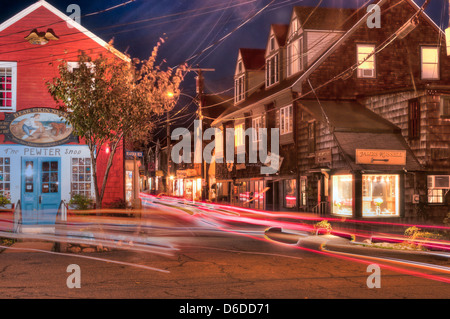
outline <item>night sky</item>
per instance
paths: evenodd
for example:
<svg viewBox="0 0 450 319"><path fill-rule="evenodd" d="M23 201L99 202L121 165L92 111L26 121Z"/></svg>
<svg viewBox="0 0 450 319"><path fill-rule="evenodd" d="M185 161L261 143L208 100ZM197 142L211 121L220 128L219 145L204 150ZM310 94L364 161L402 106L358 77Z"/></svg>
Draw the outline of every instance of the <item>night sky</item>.
<svg viewBox="0 0 450 319"><path fill-rule="evenodd" d="M268 0L138 0L113 10L86 17L84 15L104 10L120 4L128 2L128 0L48 0L48 2L64 13L70 4L79 4L82 13L81 24L106 41L114 38L116 49L145 60L160 37L168 38L158 57L166 59L169 66L175 66L194 56L226 35L271 1ZM293 5L316 5L320 0L275 0L275 2L262 13L234 33L219 45L215 45L204 53L189 60L189 64L206 68L215 68L216 72L208 72L206 76L206 91L223 90L231 87L237 53L240 47L264 48L267 40L270 24L275 23L288 24ZM426 11L441 28L446 29L448 20L446 0L431 0ZM6 20L35 2L34 0L1 1L0 9L0 22ZM355 7L364 4L367 0L324 0L321 5L335 7ZM185 84L187 91L195 87L194 77L188 77ZM420 6L425 0L415 0Z"/></svg>
<svg viewBox="0 0 450 319"><path fill-rule="evenodd" d="M116 49L141 59L146 59L161 36L167 39L158 56L167 60L168 66L176 66L187 60L191 66L206 68L212 68L217 71L205 73L205 91L211 93L230 89L226 94L232 94L234 69L239 48L265 48L268 36L270 25L275 23L288 24L293 5L316 6L320 0L277 0L257 16L219 44L197 56L197 54L229 33L261 9L271 2L271 0L137 0L113 10L89 16L84 16L128 2L130 0L48 0L48 2L63 12L67 12L67 7L71 4L78 4L81 9L81 24L107 42L113 37ZM443 30L448 26L447 0L431 0L426 12ZM0 6L0 22L3 22L35 2L34 0L8 1L2 0ZM320 6L357 8L368 0L323 0ZM195 95L195 74L191 73L186 78L183 88L184 92ZM415 0L419 6L426 0Z"/></svg>

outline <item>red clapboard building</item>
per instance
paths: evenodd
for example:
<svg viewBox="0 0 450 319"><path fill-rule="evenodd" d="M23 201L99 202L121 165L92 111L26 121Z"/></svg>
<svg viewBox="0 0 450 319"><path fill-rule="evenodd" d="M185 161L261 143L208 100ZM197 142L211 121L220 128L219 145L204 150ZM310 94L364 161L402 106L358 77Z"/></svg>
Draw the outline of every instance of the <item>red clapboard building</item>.
<svg viewBox="0 0 450 319"><path fill-rule="evenodd" d="M122 59L127 59L107 43L87 30L78 23L45 1L39 1L0 24L0 192L10 197L11 201L16 207L20 206L23 229L35 229L38 225L54 223L57 210L62 201L69 201L72 194L94 196L94 188L92 178L90 153L88 147L72 134L72 128L63 121L54 101L48 91L46 83L58 75L58 65L64 60L75 67L80 49L94 58L100 54L113 54ZM119 199L124 199L124 157L123 146L117 152L108 180L104 203L108 203ZM98 181L102 182L108 154L99 154L98 171Z"/></svg>

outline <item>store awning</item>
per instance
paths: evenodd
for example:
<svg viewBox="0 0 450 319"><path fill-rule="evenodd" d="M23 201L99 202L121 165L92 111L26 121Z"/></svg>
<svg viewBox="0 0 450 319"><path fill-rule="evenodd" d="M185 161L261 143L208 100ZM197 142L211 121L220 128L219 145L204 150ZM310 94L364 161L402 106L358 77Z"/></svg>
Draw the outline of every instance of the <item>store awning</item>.
<svg viewBox="0 0 450 319"><path fill-rule="evenodd" d="M300 100L299 102L301 107L317 120L328 125L330 130L333 134L338 145L345 158L348 165L351 170L397 170L419 171L422 168L406 141L401 132L400 128L365 107L361 104L353 100L337 101L323 100L319 102L316 100Z"/></svg>
<svg viewBox="0 0 450 319"><path fill-rule="evenodd" d="M400 133L369 133L335 132L334 135L341 148L341 150L347 158L352 170L371 170L394 171L402 170L413 171L421 170L421 166L411 150ZM365 156L364 161L357 157L357 151L366 153L370 155ZM404 159L393 160L393 157L403 153ZM390 162L396 163L387 165L383 164ZM372 156L369 153L377 154ZM374 164L369 164L371 162Z"/></svg>

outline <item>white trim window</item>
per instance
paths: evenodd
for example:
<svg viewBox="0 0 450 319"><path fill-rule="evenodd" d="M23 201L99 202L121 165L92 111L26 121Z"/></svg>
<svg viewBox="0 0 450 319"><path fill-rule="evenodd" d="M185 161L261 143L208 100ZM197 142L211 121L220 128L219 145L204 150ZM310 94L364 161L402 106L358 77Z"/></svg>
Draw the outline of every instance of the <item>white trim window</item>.
<svg viewBox="0 0 450 319"><path fill-rule="evenodd" d="M422 79L429 80L437 80L440 78L439 69L439 47L432 47L422 46L421 49L421 69Z"/></svg>
<svg viewBox="0 0 450 319"><path fill-rule="evenodd" d="M428 195L428 203L433 204L443 204L445 201L445 196L450 189L450 175L431 175L427 177Z"/></svg>
<svg viewBox="0 0 450 319"><path fill-rule="evenodd" d="M0 112L15 112L17 104L17 62L0 62Z"/></svg>
<svg viewBox="0 0 450 319"><path fill-rule="evenodd" d="M259 133L259 129L262 128L261 124L262 122L261 117L257 117L257 118L252 119L252 127L254 131L253 138L253 142L256 142L260 141L261 137Z"/></svg>
<svg viewBox="0 0 450 319"><path fill-rule="evenodd" d="M298 39L289 44L287 48L287 76L290 76L295 74L303 70L303 39L302 37Z"/></svg>
<svg viewBox="0 0 450 319"><path fill-rule="evenodd" d="M235 79L235 103L237 103L245 99L245 76L243 75Z"/></svg>
<svg viewBox="0 0 450 319"><path fill-rule="evenodd" d="M279 81L279 56L280 55L276 54L266 60L266 86L268 87L275 84Z"/></svg>
<svg viewBox="0 0 450 319"><path fill-rule="evenodd" d="M299 20L297 18L293 18L291 22L290 31L289 37L293 37L296 36L300 28Z"/></svg>
<svg viewBox="0 0 450 319"><path fill-rule="evenodd" d="M375 66L376 64L375 57L375 53L369 57L370 54L374 53L375 49L375 45L365 44L357 44L357 60L358 64L357 73L358 78L376 78L376 70Z"/></svg>
<svg viewBox="0 0 450 319"><path fill-rule="evenodd" d="M281 135L291 133L293 129L293 112L292 105L290 105L280 109L280 133Z"/></svg>

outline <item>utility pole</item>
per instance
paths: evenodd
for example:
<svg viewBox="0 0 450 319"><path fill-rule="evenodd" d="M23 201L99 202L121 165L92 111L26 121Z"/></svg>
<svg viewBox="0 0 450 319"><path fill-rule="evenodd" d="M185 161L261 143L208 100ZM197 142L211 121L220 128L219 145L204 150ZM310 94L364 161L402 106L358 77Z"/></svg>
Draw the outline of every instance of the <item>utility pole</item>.
<svg viewBox="0 0 450 319"><path fill-rule="evenodd" d="M198 101L199 109L198 111L200 123L200 130L203 131L203 118L202 111L204 100L204 81L203 72L212 72L216 70L214 69L191 68L192 71L196 71L198 75L196 78L197 97ZM201 169L202 189L201 194L202 200L205 200L206 195L206 191L209 187L209 183L206 172L205 166L206 162L204 162L202 157ZM203 156L203 138L200 145L202 145L201 150Z"/></svg>
<svg viewBox="0 0 450 319"><path fill-rule="evenodd" d="M167 189L167 195L172 195L169 194L170 178L170 147L171 143L170 128L170 113L168 109L167 111L167 121L166 125L167 141L167 177L166 181Z"/></svg>

